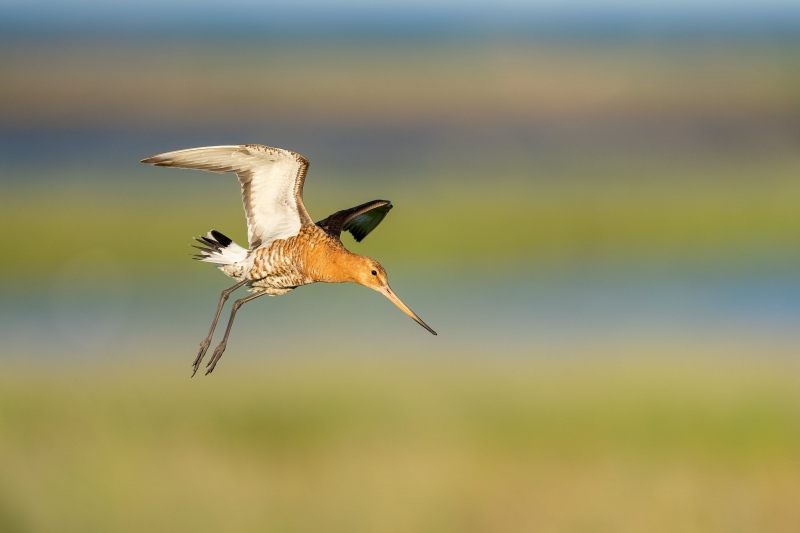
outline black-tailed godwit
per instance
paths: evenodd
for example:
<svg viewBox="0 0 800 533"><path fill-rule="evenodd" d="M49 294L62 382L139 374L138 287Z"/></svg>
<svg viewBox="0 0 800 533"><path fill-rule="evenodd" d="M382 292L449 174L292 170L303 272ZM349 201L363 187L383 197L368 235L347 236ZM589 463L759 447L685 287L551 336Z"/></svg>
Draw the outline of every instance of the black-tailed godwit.
<svg viewBox="0 0 800 533"><path fill-rule="evenodd" d="M236 313L243 304L265 294L274 295L284 294L299 286L317 282L353 282L380 292L433 335L437 334L397 297L389 286L386 272L376 260L349 252L340 241L341 231L349 231L360 242L380 223L392 207L391 201L376 200L337 212L316 223L312 221L303 203L303 187L309 163L304 157L291 151L258 145L238 145L194 148L166 153L146 158L140 162L161 166L196 169L220 173L234 172L240 181L248 231L249 248L245 249L214 229L198 240L204 245L196 259L212 263L228 276L237 280L236 284L222 292L209 333L200 344L200 350L192 366L194 376L208 349L225 301L237 289L247 285L253 294L234 302L224 337L215 350L207 366L206 374L212 372L224 352Z"/></svg>

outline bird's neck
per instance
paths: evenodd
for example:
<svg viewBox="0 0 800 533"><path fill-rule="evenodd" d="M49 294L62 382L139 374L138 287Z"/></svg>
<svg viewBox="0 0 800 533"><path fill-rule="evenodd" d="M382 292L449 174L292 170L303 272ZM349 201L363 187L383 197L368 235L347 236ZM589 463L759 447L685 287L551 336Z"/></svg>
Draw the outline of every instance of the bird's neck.
<svg viewBox="0 0 800 533"><path fill-rule="evenodd" d="M346 249L340 242L325 235L325 239L318 241L313 247L307 248L308 252L304 262L306 266L308 276L315 281L332 283L357 282L356 274L363 269L364 257L353 253Z"/></svg>

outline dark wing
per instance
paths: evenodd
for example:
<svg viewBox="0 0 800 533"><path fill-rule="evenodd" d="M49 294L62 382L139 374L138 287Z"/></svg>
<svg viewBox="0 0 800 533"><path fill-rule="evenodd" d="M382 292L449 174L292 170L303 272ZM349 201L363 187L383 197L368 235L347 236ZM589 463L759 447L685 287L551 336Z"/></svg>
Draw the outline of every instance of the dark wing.
<svg viewBox="0 0 800 533"><path fill-rule="evenodd" d="M141 161L152 165L204 170L218 173L235 172L241 184L243 202L248 223L248 238L251 249L298 234L301 226L313 224L302 201L303 186L309 162L303 157L291 151L258 145L204 147L177 151L158 155Z"/></svg>
<svg viewBox="0 0 800 533"><path fill-rule="evenodd" d="M379 225L389 211L393 207L390 201L384 200L374 200L349 209L339 211L318 222L317 225L330 234L338 238L342 231L349 231L358 243Z"/></svg>

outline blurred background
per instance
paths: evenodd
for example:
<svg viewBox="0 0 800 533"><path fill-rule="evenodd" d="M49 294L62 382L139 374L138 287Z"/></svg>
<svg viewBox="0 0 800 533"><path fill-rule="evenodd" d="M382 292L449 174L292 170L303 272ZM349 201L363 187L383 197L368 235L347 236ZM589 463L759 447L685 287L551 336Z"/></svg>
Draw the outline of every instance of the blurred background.
<svg viewBox="0 0 800 533"><path fill-rule="evenodd" d="M411 531L452 532L798 531L800 527L800 149L800 5L793 1L542 0L535 2L344 2L172 2L13 1L0 4L0 293L0 531ZM240 313L224 358L212 376L189 379L191 363L228 279L210 266L189 261L191 238L214 228L246 245L246 229L235 177L143 166L140 158L197 145L256 143L296 150L311 161L304 199L313 219L374 198L390 198L397 208L362 244L344 236L348 248L382 261L399 296L440 334L434 338L378 295L358 286L316 285L248 305Z"/></svg>

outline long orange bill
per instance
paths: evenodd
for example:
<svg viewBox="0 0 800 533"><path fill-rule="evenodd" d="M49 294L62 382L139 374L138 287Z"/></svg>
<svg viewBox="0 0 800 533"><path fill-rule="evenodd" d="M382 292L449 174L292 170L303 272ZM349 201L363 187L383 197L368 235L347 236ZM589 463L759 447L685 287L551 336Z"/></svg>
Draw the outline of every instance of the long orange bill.
<svg viewBox="0 0 800 533"><path fill-rule="evenodd" d="M405 313L423 327L434 335L438 334L423 321L409 308L400 300L388 285L385 287L378 290L383 294Z"/></svg>

